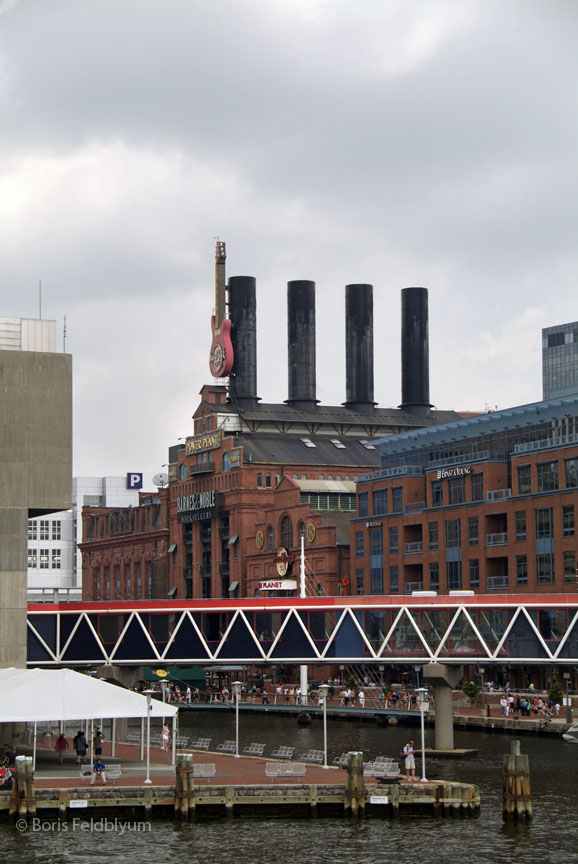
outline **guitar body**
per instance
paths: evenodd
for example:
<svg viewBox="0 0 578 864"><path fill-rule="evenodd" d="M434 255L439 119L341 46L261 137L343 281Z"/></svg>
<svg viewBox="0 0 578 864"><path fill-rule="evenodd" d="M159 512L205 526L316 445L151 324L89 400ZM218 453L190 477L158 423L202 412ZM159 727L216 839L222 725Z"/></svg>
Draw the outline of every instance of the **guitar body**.
<svg viewBox="0 0 578 864"><path fill-rule="evenodd" d="M231 329L231 321L225 318L221 321L220 326L217 326L217 319L214 315L211 317L212 343L210 351L209 366L211 374L215 378L227 377L233 369L233 349L230 335Z"/></svg>

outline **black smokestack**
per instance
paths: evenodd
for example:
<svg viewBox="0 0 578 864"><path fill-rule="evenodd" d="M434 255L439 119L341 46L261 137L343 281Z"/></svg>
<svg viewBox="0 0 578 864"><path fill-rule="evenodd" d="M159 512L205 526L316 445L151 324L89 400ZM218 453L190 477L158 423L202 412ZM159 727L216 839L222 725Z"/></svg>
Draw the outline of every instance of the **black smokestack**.
<svg viewBox="0 0 578 864"><path fill-rule="evenodd" d="M287 404L297 408L308 409L315 408L317 404L316 395L315 321L315 283L307 280L288 281L287 305L288 313L288 395Z"/></svg>
<svg viewBox="0 0 578 864"><path fill-rule="evenodd" d="M411 287L402 290L402 330L401 337L402 371L402 401L401 408L419 414L425 414L431 407L429 392L429 335L428 312L428 292L426 288L418 287Z"/></svg>
<svg viewBox="0 0 578 864"><path fill-rule="evenodd" d="M370 411L374 406L373 336L373 286L369 284L351 284L346 286L346 399L345 406L357 411Z"/></svg>
<svg viewBox="0 0 578 864"><path fill-rule="evenodd" d="M248 407L256 405L258 400L257 393L256 321L256 281L254 277L239 276L228 279L228 293L229 315L231 323L231 340L233 348L234 363L229 382L230 399Z"/></svg>

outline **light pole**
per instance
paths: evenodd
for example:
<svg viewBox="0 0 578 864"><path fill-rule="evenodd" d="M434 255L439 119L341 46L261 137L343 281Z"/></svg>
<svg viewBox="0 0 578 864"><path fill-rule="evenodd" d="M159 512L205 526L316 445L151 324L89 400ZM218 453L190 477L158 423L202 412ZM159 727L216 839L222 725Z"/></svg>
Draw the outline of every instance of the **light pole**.
<svg viewBox="0 0 578 864"><path fill-rule="evenodd" d="M232 682L232 687L235 700L236 724L236 747L235 758L239 758L239 702L242 684L242 682L238 681Z"/></svg>
<svg viewBox="0 0 578 864"><path fill-rule="evenodd" d="M481 705L482 715L484 712L484 682L483 677L485 672L485 668L481 667L477 667L480 675L481 685Z"/></svg>
<svg viewBox="0 0 578 864"><path fill-rule="evenodd" d="M324 743L324 763L323 768L328 770L327 757L327 700L329 688L329 685L324 684L319 686L319 690L322 692L323 704L323 721Z"/></svg>
<svg viewBox="0 0 578 864"><path fill-rule="evenodd" d="M425 708L425 694L428 692L426 688L418 688L417 691L420 695L420 708L421 730L422 765L422 773L421 782L427 782L425 771L425 724L424 720Z"/></svg>
<svg viewBox="0 0 578 864"><path fill-rule="evenodd" d="M154 690L147 690L143 692L147 699L147 739L146 762L146 777L144 783L147 785L153 784L150 778L150 726L151 704L151 700Z"/></svg>
<svg viewBox="0 0 578 864"><path fill-rule="evenodd" d="M566 682L566 724L572 724L573 720L572 710L569 692L569 685L571 676L571 672L564 672L563 676Z"/></svg>

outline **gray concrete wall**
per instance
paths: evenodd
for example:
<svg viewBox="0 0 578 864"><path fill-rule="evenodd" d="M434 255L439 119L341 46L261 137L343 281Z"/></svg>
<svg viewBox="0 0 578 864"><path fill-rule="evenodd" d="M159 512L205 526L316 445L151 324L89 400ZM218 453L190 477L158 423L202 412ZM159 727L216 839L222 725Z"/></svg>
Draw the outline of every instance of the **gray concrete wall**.
<svg viewBox="0 0 578 864"><path fill-rule="evenodd" d="M72 359L70 355L38 352L0 351L0 667L26 665L26 587L27 565L27 519L31 516L68 509L72 506Z"/></svg>

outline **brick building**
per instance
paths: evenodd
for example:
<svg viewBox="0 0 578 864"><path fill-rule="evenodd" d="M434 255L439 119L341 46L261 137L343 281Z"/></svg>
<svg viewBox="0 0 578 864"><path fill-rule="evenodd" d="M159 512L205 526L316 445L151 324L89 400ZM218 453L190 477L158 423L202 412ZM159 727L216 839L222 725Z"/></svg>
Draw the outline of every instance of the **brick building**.
<svg viewBox="0 0 578 864"><path fill-rule="evenodd" d="M377 594L432 590L443 594L453 590L471 590L475 592L544 593L576 591L576 553L575 512L578 505L578 395L557 401L536 403L390 437L380 442L381 470L358 478L357 514L351 525L351 551L355 591Z"/></svg>

